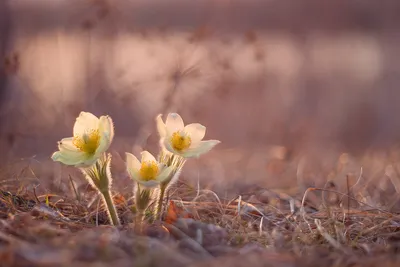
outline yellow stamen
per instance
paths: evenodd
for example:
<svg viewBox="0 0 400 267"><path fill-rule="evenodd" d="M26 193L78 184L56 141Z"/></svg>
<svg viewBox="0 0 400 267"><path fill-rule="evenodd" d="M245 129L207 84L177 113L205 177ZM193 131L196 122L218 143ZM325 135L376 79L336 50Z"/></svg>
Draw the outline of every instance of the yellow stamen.
<svg viewBox="0 0 400 267"><path fill-rule="evenodd" d="M89 132L85 132L82 136L75 136L73 139L73 144L80 150L88 154L94 154L99 146L100 142L100 135L99 130L90 130Z"/></svg>
<svg viewBox="0 0 400 267"><path fill-rule="evenodd" d="M155 180L158 174L159 170L159 168L156 162L152 161L144 161L143 163L142 161L141 167L139 171L141 178L145 181Z"/></svg>
<svg viewBox="0 0 400 267"><path fill-rule="evenodd" d="M174 149L178 151L181 151L186 149L190 147L191 143L191 139L189 135L182 131L177 131L172 134L171 140L171 144Z"/></svg>

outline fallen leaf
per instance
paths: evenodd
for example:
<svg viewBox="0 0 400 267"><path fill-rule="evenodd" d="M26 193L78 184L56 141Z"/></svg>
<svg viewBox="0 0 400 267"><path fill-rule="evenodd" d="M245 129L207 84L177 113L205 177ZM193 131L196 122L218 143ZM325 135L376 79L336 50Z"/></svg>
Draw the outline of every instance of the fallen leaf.
<svg viewBox="0 0 400 267"><path fill-rule="evenodd" d="M181 204L177 204L175 201L171 200L169 203L166 214L164 220L165 222L169 224L173 224L180 218L194 218L194 217L191 213L184 209L184 208Z"/></svg>

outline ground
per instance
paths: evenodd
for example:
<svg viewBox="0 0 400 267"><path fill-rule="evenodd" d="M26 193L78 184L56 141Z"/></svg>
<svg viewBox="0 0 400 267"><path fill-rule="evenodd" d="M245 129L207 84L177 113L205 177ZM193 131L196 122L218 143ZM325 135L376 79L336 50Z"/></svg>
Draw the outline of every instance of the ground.
<svg viewBox="0 0 400 267"><path fill-rule="evenodd" d="M188 171L170 191L169 205L162 220L146 226L143 235L134 232L134 210L131 191L122 178L114 183L113 192L122 224L119 228L110 226L104 208L97 198L95 193L73 169L63 168L63 175L69 177L59 181L44 171L40 174L37 167L42 164L57 164L49 162L37 164L25 159L14 165L14 176L8 169L2 182L0 233L1 244L0 251L2 266L135 266L217 266L221 264L232 266L353 266L398 266L400 259L398 255L400 219L395 212L396 194L387 178L386 188L379 185L379 195L371 189L370 168L365 165L363 174L358 173L355 182L351 182L351 172L346 175L348 184L347 191L341 194L338 177L344 172L357 167L357 159L347 154L341 154L328 172L336 176L320 188L306 187L306 194L298 188L265 189L250 182L253 186L237 183L236 192L243 191L232 198L224 197L220 188L196 188L195 180ZM289 160L281 159L270 160L266 171L281 173L296 161L295 157ZM375 168L390 157L374 156L363 156L362 164L369 162ZM303 168L305 176L322 172L315 163ZM386 166L383 175L391 175ZM301 160L296 163L306 165ZM394 163L392 171L397 168Z"/></svg>

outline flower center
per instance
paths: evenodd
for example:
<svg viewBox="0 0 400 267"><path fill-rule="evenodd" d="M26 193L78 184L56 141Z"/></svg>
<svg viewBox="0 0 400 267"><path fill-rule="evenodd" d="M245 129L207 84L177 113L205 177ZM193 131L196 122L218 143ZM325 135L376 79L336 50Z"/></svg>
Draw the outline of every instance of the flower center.
<svg viewBox="0 0 400 267"><path fill-rule="evenodd" d="M80 150L88 154L94 154L98 147L100 143L100 135L99 130L91 130L87 132L86 132L81 136L75 136L73 139L73 144Z"/></svg>
<svg viewBox="0 0 400 267"><path fill-rule="evenodd" d="M159 168L156 162L154 161L144 161L143 163L142 161L141 167L139 171L141 178L145 181L155 180L158 174L159 170Z"/></svg>
<svg viewBox="0 0 400 267"><path fill-rule="evenodd" d="M191 143L191 139L189 135L182 131L177 131L172 134L171 140L171 144L174 149L178 151L181 151L186 149L190 147Z"/></svg>

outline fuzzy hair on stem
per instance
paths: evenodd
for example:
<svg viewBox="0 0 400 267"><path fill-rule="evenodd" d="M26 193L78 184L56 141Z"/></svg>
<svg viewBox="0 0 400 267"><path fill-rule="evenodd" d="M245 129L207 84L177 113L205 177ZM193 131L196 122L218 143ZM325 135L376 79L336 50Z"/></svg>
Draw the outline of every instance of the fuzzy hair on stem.
<svg viewBox="0 0 400 267"><path fill-rule="evenodd" d="M101 193L104 204L105 203L108 216L111 224L115 226L119 226L120 222L116 208L110 191L112 182L112 177L110 169L111 161L111 154L103 154L101 158L97 160L95 164L88 168L80 168L85 177L92 187L96 189Z"/></svg>

